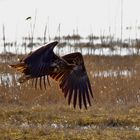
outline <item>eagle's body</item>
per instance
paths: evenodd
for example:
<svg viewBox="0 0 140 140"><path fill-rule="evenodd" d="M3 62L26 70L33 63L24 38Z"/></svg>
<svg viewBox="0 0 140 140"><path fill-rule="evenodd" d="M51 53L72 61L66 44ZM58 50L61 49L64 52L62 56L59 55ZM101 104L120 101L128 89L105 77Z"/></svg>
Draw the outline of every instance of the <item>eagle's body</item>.
<svg viewBox="0 0 140 140"><path fill-rule="evenodd" d="M22 83L30 79L36 80L35 85L37 84L37 80L40 79L41 82L42 78L45 86L45 76L47 76L47 79L49 83L48 75L54 79L59 82L59 85L66 98L68 95L68 104L72 103L71 102L72 96L73 98L73 104L75 109L78 100L79 104L79 107L82 108L82 101L84 104L85 108L87 108L87 102L90 106L91 105L90 98L90 96L93 97L92 91L89 79L85 68L83 59L82 54L78 52L69 54L62 57L56 55L53 51L54 47L59 43L56 41L53 42L48 44L44 46L43 46L27 56L23 59L21 59L19 63L9 66L16 68L16 69L24 74L23 76L19 78L19 82ZM40 85L41 87L41 83L40 81Z"/></svg>

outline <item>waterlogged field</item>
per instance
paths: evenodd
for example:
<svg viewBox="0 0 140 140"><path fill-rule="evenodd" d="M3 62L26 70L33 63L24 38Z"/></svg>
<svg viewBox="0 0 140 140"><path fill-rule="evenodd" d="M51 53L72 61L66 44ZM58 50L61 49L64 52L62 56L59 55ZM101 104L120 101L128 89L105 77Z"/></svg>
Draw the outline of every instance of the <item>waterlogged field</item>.
<svg viewBox="0 0 140 140"><path fill-rule="evenodd" d="M94 98L92 101L92 106L87 109L89 110L84 109L84 108L80 110L79 108L73 109L72 105L68 106L66 101L63 96L59 87L56 82L50 79L51 85L50 88L48 84L46 90L36 90L31 87L31 83L27 83L22 85L17 84L17 80L20 74L9 68L8 65L9 64L16 61L18 57L22 57L23 56L10 55L6 56L2 55L4 56L0 56L1 61L0 68L0 140L22 140L26 139L33 140L70 140L120 140L124 139L131 140L140 140L140 56L135 55L131 56L84 56L85 63L89 76L91 82L92 88L94 94Z"/></svg>

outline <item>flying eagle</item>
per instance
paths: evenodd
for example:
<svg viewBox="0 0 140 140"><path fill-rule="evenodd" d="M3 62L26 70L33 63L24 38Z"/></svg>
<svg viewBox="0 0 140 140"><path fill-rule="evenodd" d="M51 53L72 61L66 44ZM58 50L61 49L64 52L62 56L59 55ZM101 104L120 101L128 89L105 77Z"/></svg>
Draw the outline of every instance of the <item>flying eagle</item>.
<svg viewBox="0 0 140 140"><path fill-rule="evenodd" d="M19 61L18 63L10 65L12 67L23 74L19 79L18 82L23 83L31 79L32 80L34 81L36 88L37 82L38 79L40 82L40 89L42 86L42 82L45 88L46 86L46 76L49 84L49 76L57 81L58 81L60 88L64 94L64 98L68 98L68 101L69 106L72 101L75 109L77 103L78 104L80 109L82 108L82 104L85 104L84 105L87 110L87 105L91 106L91 102L90 100L91 96L93 99L93 95L90 82L84 65L84 61L81 53L77 52L68 54L61 57L55 54L53 51L54 47L59 43L55 41L43 46L35 51L29 54L24 58Z"/></svg>

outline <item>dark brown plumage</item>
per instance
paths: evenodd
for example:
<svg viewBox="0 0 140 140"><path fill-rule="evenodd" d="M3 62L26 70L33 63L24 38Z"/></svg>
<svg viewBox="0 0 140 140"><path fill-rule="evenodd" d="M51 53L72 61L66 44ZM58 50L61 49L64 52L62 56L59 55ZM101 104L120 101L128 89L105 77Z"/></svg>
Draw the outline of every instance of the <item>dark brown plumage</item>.
<svg viewBox="0 0 140 140"><path fill-rule="evenodd" d="M19 78L19 82L22 83L30 79L32 79L33 83L34 83L35 87L37 87L37 83L39 79L40 87L42 89L43 84L46 89L46 77L49 84L50 84L49 79L49 77L51 77L57 81L58 81L60 87L63 93L65 98L68 98L68 103L69 105L72 101L75 109L77 103L79 106L81 110L82 106L83 103L86 109L88 104L91 106L91 104L90 97L94 98L93 97L92 91L89 79L84 65L84 61L81 53L78 52L65 55L65 56L60 57L55 54L54 53L53 51L54 47L59 43L56 41L53 42L43 46L35 51L19 61L17 64L9 65L12 67L23 73L23 76Z"/></svg>

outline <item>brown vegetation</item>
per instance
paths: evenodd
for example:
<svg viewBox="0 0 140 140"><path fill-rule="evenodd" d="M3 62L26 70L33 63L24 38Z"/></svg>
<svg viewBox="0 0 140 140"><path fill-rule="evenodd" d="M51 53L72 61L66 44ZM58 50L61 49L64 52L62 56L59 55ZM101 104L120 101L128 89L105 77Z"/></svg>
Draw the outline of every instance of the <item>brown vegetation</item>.
<svg viewBox="0 0 140 140"><path fill-rule="evenodd" d="M51 79L51 87L49 87L45 90L36 90L31 87L31 83L27 83L23 85L20 85L17 83L18 73L8 67L8 64L17 61L17 58L22 56L9 55L7 62L3 61L6 57L1 57L1 61L0 68L1 73L0 78L0 92L0 139L36 139L40 140L51 139L77 139L81 140L92 139L106 139L111 140L118 139L116 140L127 139L136 140L140 139L140 92L140 56L84 56L85 63L89 76L92 85L92 89L94 94L94 98L92 101L92 106L88 108L88 110L83 109L81 110L78 109L74 110L72 106L69 106L64 98L62 92L58 88L58 84Z"/></svg>

